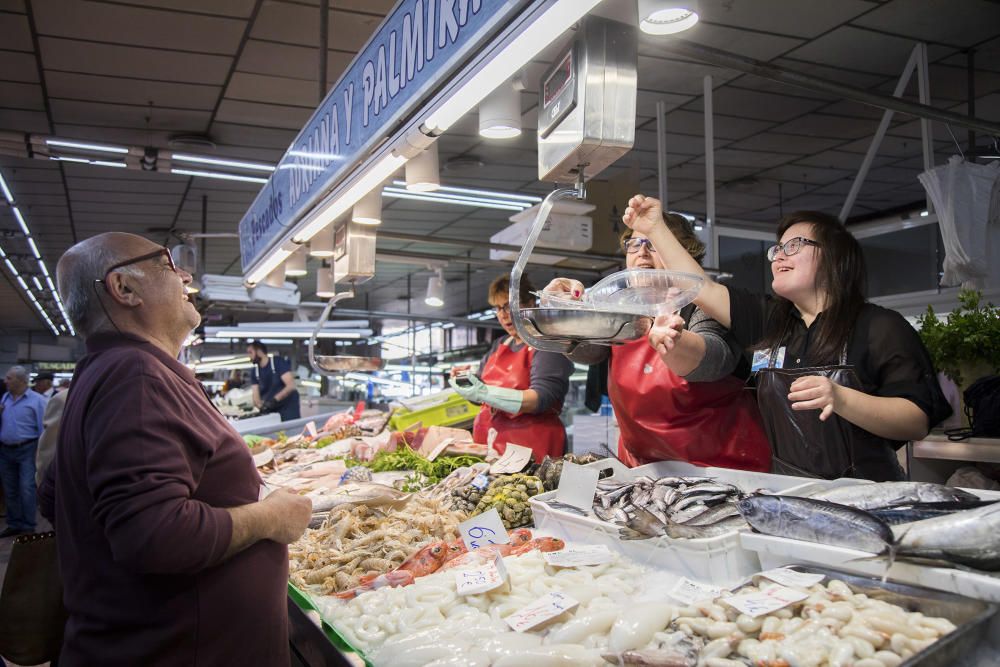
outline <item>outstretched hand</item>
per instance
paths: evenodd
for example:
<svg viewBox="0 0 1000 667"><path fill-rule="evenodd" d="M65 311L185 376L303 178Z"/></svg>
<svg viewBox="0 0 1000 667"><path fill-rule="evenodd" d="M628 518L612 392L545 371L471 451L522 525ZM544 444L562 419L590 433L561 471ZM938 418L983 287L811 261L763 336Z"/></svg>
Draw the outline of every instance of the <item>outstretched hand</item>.
<svg viewBox="0 0 1000 667"><path fill-rule="evenodd" d="M685 327L684 318L676 314L656 316L647 338L649 343L660 355L668 355L675 347Z"/></svg>
<svg viewBox="0 0 1000 667"><path fill-rule="evenodd" d="M635 231L648 236L654 229L664 225L661 202L657 199L640 194L636 194L629 201L622 218L623 223Z"/></svg>

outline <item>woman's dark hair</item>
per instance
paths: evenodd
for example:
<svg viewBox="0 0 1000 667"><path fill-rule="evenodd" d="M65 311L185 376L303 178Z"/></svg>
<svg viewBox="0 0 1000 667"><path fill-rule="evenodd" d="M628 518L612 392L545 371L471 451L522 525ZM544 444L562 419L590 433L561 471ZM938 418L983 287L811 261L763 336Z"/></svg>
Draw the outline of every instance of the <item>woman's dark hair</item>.
<svg viewBox="0 0 1000 667"><path fill-rule="evenodd" d="M818 258L816 288L825 292L826 298L823 314L813 338L815 342L810 357L814 363L836 363L843 347L849 338L860 311L865 302L866 282L866 268L861 246L839 219L831 215L814 211L797 211L784 216L779 222L777 233L778 242L791 226L800 223L812 225L814 240L820 245L815 249ZM783 339L797 316L795 306L787 299L776 297L776 308L769 321L764 341L758 346L764 349L773 349L785 343Z"/></svg>
<svg viewBox="0 0 1000 667"><path fill-rule="evenodd" d="M499 299L509 297L510 283L510 278L509 274L503 274L494 279L489 287L488 296L488 302L492 305ZM523 275L519 284L520 307L535 303L533 294L534 288L531 282Z"/></svg>
<svg viewBox="0 0 1000 667"><path fill-rule="evenodd" d="M253 340L248 342L248 347L252 348L264 354L268 354L268 348L264 343L257 340Z"/></svg>

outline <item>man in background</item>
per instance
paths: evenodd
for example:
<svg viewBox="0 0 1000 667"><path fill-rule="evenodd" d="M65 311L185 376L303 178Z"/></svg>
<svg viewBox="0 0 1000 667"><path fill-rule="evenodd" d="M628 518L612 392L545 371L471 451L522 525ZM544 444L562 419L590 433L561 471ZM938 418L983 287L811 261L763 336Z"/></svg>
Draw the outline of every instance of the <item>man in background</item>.
<svg viewBox="0 0 1000 667"><path fill-rule="evenodd" d="M294 376L291 371L290 361L286 358L276 355L272 359L268 354L266 345L258 341L253 341L248 344L247 353L254 366L251 370L251 380L254 404L262 413L279 412L282 422L300 418L299 395L296 388Z"/></svg>
<svg viewBox="0 0 1000 667"><path fill-rule="evenodd" d="M53 384L54 380L54 374L47 372L41 372L36 375L34 384L32 388L35 392L41 395L46 399L50 399L53 395L55 391Z"/></svg>
<svg viewBox="0 0 1000 667"><path fill-rule="evenodd" d="M3 484L7 510L7 528L0 533L0 539L34 532L36 524L36 492L35 465L38 440L43 430L43 417L47 400L28 386L28 372L23 366L12 366L5 376L7 391L0 400L0 476Z"/></svg>

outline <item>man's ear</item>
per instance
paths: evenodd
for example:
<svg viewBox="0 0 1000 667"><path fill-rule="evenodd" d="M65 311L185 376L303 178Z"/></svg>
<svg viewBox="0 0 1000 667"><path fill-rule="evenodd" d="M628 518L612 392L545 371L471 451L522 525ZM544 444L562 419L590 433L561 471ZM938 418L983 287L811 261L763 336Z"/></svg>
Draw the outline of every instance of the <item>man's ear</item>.
<svg viewBox="0 0 1000 667"><path fill-rule="evenodd" d="M131 277L117 272L113 272L107 276L105 283L107 292L113 301L125 307L135 307L142 304L142 300L133 289L131 283Z"/></svg>

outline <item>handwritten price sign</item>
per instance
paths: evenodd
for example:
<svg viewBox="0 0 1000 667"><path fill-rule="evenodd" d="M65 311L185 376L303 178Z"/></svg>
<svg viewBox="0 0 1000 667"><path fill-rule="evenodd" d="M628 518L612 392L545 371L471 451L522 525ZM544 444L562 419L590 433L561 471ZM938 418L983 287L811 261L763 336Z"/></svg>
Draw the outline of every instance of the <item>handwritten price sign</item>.
<svg viewBox="0 0 1000 667"><path fill-rule="evenodd" d="M459 524L459 532L468 550L474 550L489 545L508 544L510 540L507 532L496 509L495 508L471 518Z"/></svg>
<svg viewBox="0 0 1000 667"><path fill-rule="evenodd" d="M578 601L560 592L550 592L517 612L506 617L505 621L515 632L523 632L543 623L578 605Z"/></svg>
<svg viewBox="0 0 1000 667"><path fill-rule="evenodd" d="M754 617L772 612L805 599L808 597L808 593L782 586L774 586L762 591L724 598L723 602L748 615Z"/></svg>
<svg viewBox="0 0 1000 667"><path fill-rule="evenodd" d="M471 595L484 593L506 585L508 581L508 575L501 555L497 554L492 562L490 562L479 568L455 572L457 594L462 595Z"/></svg>

